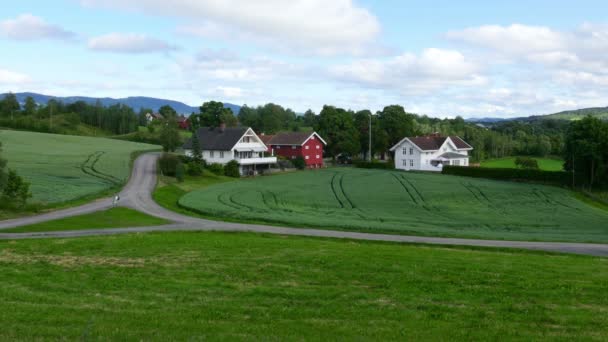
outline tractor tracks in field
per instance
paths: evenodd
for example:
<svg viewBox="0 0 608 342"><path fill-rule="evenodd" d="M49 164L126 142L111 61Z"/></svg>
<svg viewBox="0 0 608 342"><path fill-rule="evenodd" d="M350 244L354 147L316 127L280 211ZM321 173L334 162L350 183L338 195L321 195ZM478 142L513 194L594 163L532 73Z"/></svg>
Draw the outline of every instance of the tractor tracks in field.
<svg viewBox="0 0 608 342"><path fill-rule="evenodd" d="M392 173L393 178L400 184L415 205L419 206L428 211L432 211L430 207L428 206L426 201L424 197L421 193L412 182L403 175L399 175Z"/></svg>
<svg viewBox="0 0 608 342"><path fill-rule="evenodd" d="M84 162L80 164L80 168L82 172L88 175L106 182L112 185L121 185L123 181L114 176L102 172L97 169L97 164L101 158L107 152L101 151L96 151L88 156Z"/></svg>
<svg viewBox="0 0 608 342"><path fill-rule="evenodd" d="M466 190L472 194L479 203L490 208L503 215L507 215L506 211L502 207L498 206L478 187L469 182L462 181L461 184Z"/></svg>
<svg viewBox="0 0 608 342"><path fill-rule="evenodd" d="M552 206L560 206L578 211L582 210L579 208L573 207L558 201L557 201L544 191L535 188L535 189L532 190L534 195L538 197L540 200Z"/></svg>
<svg viewBox="0 0 608 342"><path fill-rule="evenodd" d="M335 172L333 175L330 184L330 186L335 198L339 203L341 208L353 211L354 213L362 219L369 220L367 219L371 219L365 215L362 210L358 208L352 200L347 194L344 188L344 174Z"/></svg>

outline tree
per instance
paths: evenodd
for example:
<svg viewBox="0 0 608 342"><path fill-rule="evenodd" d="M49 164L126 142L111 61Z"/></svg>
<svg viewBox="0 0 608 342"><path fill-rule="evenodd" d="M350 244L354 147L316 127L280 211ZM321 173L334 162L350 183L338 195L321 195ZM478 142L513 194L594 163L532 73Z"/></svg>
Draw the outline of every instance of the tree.
<svg viewBox="0 0 608 342"><path fill-rule="evenodd" d="M168 119L173 118L177 118L178 114L172 107L168 105L163 105L165 106L160 107L159 112L163 117L163 118Z"/></svg>
<svg viewBox="0 0 608 342"><path fill-rule="evenodd" d="M259 111L255 108L244 105L240 110L238 116L238 120L243 126L247 126L252 128L255 132L260 132L261 125L261 121Z"/></svg>
<svg viewBox="0 0 608 342"><path fill-rule="evenodd" d="M6 94L3 101L2 102L2 107L1 109L3 116L12 118L13 119L15 114L20 111L20 105L14 93L9 93L7 94Z"/></svg>
<svg viewBox="0 0 608 342"><path fill-rule="evenodd" d="M292 163L296 169L301 170L305 169L306 168L306 164L305 160L302 156L298 156L296 159L292 160Z"/></svg>
<svg viewBox="0 0 608 342"><path fill-rule="evenodd" d="M195 130L192 135L192 157L193 161L197 163L202 164L202 158L203 160L202 154L202 150L200 145L200 141L198 135L197 130Z"/></svg>
<svg viewBox="0 0 608 342"><path fill-rule="evenodd" d="M211 101L203 104L200 108L200 114L191 119L199 122L195 125L198 127L219 127L223 123L229 127L234 127L237 125L237 121L231 109L225 108L222 102Z"/></svg>
<svg viewBox="0 0 608 342"><path fill-rule="evenodd" d="M370 120L372 120L372 115L371 111L367 110L363 110L355 113L354 118L355 125L359 133L359 146L361 152L363 153L364 159L368 158L370 139L369 140L370 132ZM373 128L372 131L373 134Z"/></svg>
<svg viewBox="0 0 608 342"><path fill-rule="evenodd" d="M173 152L180 146L181 142L178 125L176 118L169 118L167 119L163 119L162 125L160 133L160 142L165 152Z"/></svg>
<svg viewBox="0 0 608 342"><path fill-rule="evenodd" d="M587 185L592 187L601 186L608 186L608 123L594 117L589 116L579 121L573 121L567 131L563 156L566 161L565 166L565 170L575 172L575 175Z"/></svg>
<svg viewBox="0 0 608 342"><path fill-rule="evenodd" d="M31 185L27 182L13 170L9 170L7 179L6 184L2 192L2 202L6 205L17 208L23 208L28 200L32 195L29 189Z"/></svg>
<svg viewBox="0 0 608 342"><path fill-rule="evenodd" d="M24 108L23 108L25 116L26 115L33 115L36 113L37 105L34 99L30 96L28 96L25 101Z"/></svg>
<svg viewBox="0 0 608 342"><path fill-rule="evenodd" d="M238 178L240 178L239 163L235 160L231 160L231 161L227 163L224 167L224 174L229 177Z"/></svg>
<svg viewBox="0 0 608 342"><path fill-rule="evenodd" d="M354 125L353 113L340 108L325 105L320 114L316 129L326 140L328 144L327 149L328 154L334 158L341 153L346 153L352 155L356 154L359 150L360 146L359 141L359 133Z"/></svg>
<svg viewBox="0 0 608 342"><path fill-rule="evenodd" d="M304 126L309 127L315 127L317 120L317 115L310 109L308 109L304 114L303 118L303 122Z"/></svg>
<svg viewBox="0 0 608 342"><path fill-rule="evenodd" d="M395 105L385 107L382 111L378 113L378 118L380 127L387 132L390 147L401 141L405 137L415 135L415 116L411 114L407 114L402 106Z"/></svg>

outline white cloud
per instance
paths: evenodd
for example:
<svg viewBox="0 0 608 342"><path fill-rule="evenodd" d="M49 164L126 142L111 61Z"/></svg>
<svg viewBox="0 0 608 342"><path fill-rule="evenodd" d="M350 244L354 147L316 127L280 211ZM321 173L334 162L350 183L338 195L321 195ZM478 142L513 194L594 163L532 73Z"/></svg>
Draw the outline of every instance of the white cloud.
<svg viewBox="0 0 608 342"><path fill-rule="evenodd" d="M0 22L0 36L16 40L40 40L44 39L67 40L75 39L76 34L66 30L58 26L47 23L44 19L30 14L23 14L14 19L8 19Z"/></svg>
<svg viewBox="0 0 608 342"><path fill-rule="evenodd" d="M380 25L376 17L366 9L358 6L351 0L295 0L291 1L277 0L252 1L248 0L226 0L222 1L206 0L176 0L169 2L162 0L81 0L84 5L123 9L142 12L155 15L180 17L188 21L177 31L186 33L218 38L232 38L247 37L263 42L271 43L273 47L286 50L295 48L299 50L325 54L352 53L363 53L367 45L374 44L380 30Z"/></svg>
<svg viewBox="0 0 608 342"><path fill-rule="evenodd" d="M215 93L224 98L239 98L243 96L243 91L241 88L233 87L229 87L219 86L215 88Z"/></svg>
<svg viewBox="0 0 608 342"><path fill-rule="evenodd" d="M88 47L93 50L102 51L121 53L139 54L144 53L164 52L174 50L175 47L164 41L146 36L142 34L128 33L112 33L101 36L92 38L89 40Z"/></svg>
<svg viewBox="0 0 608 342"><path fill-rule="evenodd" d="M479 74L479 66L466 59L459 51L445 50L433 48L424 50L420 56L411 53L407 53L388 59L362 59L349 64L332 66L329 73L338 80L355 83L364 86L369 86L389 90L396 90L408 94L421 94L451 86L480 86L486 82L485 78Z"/></svg>
<svg viewBox="0 0 608 342"><path fill-rule="evenodd" d="M11 85L19 85L24 84L30 82L30 77L27 75L21 73L15 72L0 68L0 84Z"/></svg>

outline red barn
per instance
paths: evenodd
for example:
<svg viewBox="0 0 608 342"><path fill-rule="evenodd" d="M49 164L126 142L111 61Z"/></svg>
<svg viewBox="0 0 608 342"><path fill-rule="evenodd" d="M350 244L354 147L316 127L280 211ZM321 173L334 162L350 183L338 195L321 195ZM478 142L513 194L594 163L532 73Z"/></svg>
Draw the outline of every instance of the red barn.
<svg viewBox="0 0 608 342"><path fill-rule="evenodd" d="M280 133L273 136L263 135L259 136L268 148L268 152L274 155L281 156L290 159L294 159L300 156L303 157L308 168L321 168L323 165L323 153L326 142L315 132L311 133L301 132L289 132L287 133Z"/></svg>

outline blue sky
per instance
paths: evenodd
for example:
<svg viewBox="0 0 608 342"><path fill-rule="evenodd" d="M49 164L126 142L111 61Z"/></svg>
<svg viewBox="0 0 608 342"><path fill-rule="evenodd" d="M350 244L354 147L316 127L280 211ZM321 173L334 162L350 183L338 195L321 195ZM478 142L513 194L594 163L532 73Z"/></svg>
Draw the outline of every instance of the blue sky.
<svg viewBox="0 0 608 342"><path fill-rule="evenodd" d="M325 103L358 110L368 108L376 111L389 104L402 104L408 111L442 117L477 117L492 116L503 117L549 113L568 109L608 105L608 6L600 1L511 1L498 4L486 1L467 1L273 0L254 1L240 0L172 0L68 0L48 2L24 0L4 4L0 16L0 92L34 91L57 96L80 95L107 97L148 96L175 99L195 106L212 99L239 104L259 105L272 101L301 112L309 108L318 112Z"/></svg>

